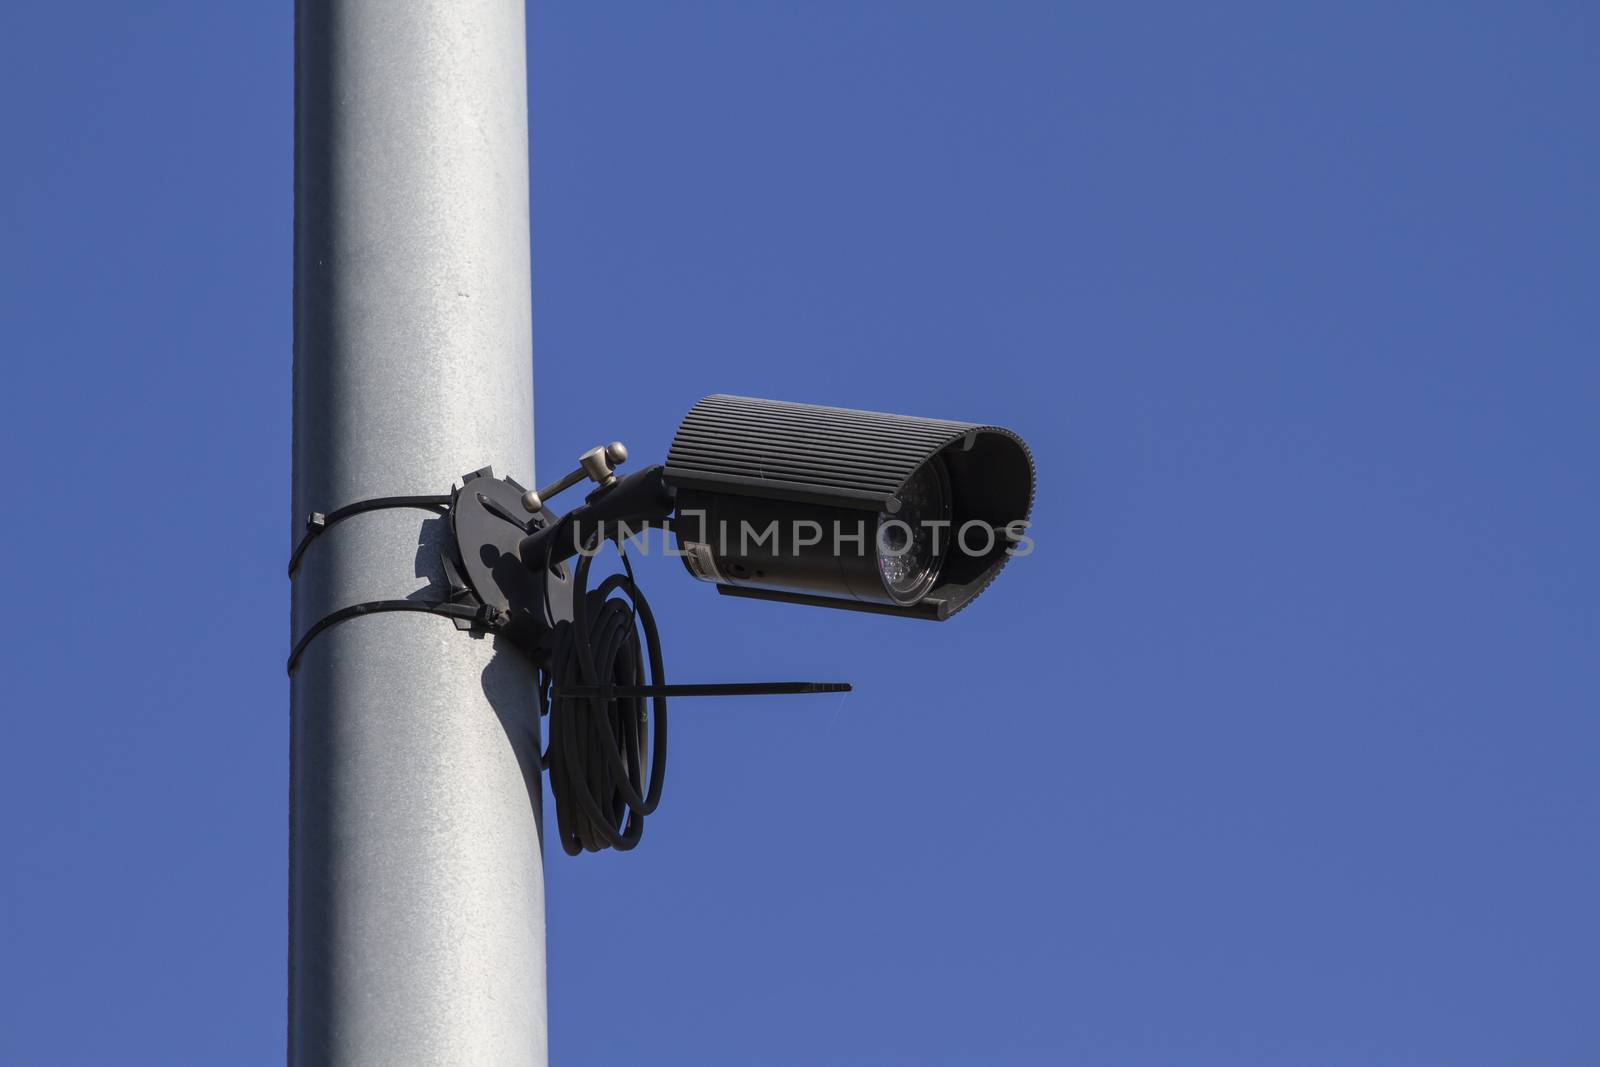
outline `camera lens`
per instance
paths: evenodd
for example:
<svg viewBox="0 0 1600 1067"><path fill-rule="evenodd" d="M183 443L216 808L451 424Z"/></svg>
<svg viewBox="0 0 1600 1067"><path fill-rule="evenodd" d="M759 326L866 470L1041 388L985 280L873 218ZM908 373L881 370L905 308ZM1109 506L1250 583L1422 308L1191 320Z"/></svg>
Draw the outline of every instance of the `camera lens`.
<svg viewBox="0 0 1600 1067"><path fill-rule="evenodd" d="M937 578L952 536L950 528L951 506L948 474L941 458L934 456L911 476L898 493L899 507L894 511L885 510L879 513L876 530L879 573L890 596L896 604L913 604L925 596Z"/></svg>

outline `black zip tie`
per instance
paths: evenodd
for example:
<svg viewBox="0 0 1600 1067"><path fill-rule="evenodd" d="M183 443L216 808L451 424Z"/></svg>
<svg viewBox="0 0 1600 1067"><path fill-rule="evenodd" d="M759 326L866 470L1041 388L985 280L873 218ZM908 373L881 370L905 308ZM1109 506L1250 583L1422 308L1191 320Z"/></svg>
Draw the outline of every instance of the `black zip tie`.
<svg viewBox="0 0 1600 1067"><path fill-rule="evenodd" d="M415 508L443 513L449 510L452 497L447 495L420 495L380 497L354 502L328 513L311 512L306 521L306 531L293 552L287 568L288 575L292 577L310 543L327 528L354 515L377 510L405 508Z"/></svg>
<svg viewBox="0 0 1600 1067"><path fill-rule="evenodd" d="M498 630L510 622L508 613L488 605L394 599L359 603L337 610L312 625L295 645L287 660L286 671L291 674L304 651L316 636L335 624L369 614L406 611L427 613L458 620L465 620L488 631Z"/></svg>
<svg viewBox="0 0 1600 1067"><path fill-rule="evenodd" d="M763 683L722 683L639 685L618 685L608 684L555 686L551 693L552 699L595 699L606 701L617 699L644 699L658 697L702 697L725 696L792 695L852 692L852 684L840 682L767 682Z"/></svg>

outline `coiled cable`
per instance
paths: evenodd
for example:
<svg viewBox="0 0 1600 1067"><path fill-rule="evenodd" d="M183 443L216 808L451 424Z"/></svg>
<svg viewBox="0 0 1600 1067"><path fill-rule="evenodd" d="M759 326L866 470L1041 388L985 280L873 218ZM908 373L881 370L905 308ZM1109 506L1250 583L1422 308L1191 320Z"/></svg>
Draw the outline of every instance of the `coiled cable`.
<svg viewBox="0 0 1600 1067"><path fill-rule="evenodd" d="M610 685L642 686L664 684L663 656L655 620L635 581L630 561L618 545L625 573L609 575L592 591L587 589L590 566L599 549L598 534L589 542L593 551L580 552L574 576L573 620L557 623L549 669L541 671L538 687L540 711L549 717L549 740L541 761L549 773L560 843L568 855L611 848L626 852L638 845L646 818L659 805L664 777L667 736L667 698L660 695L647 699L636 697L576 697L562 694L568 687Z"/></svg>

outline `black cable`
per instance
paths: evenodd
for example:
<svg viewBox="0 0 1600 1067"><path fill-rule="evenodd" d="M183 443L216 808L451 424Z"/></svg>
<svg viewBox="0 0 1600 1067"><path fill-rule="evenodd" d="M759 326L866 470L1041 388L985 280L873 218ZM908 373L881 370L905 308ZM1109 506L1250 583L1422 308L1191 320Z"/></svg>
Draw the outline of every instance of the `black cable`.
<svg viewBox="0 0 1600 1067"><path fill-rule="evenodd" d="M659 805L664 777L667 737L667 698L658 694L648 701L638 697L571 696L567 687L640 686L650 684L664 684L663 656L655 620L634 579L630 561L618 545L625 573L608 576L594 591L587 590L589 569L599 546L598 533L590 542L595 551L581 553L574 574L573 621L558 623L549 669L539 679L540 710L549 714L549 741L542 761L549 771L561 846L570 855L612 847L625 852L638 845L646 818Z"/></svg>

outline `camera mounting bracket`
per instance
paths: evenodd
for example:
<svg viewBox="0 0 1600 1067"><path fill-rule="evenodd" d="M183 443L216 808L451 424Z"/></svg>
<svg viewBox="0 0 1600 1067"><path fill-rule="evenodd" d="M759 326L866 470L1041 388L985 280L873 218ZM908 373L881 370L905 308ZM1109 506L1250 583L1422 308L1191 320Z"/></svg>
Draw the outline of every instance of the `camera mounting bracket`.
<svg viewBox="0 0 1600 1067"><path fill-rule="evenodd" d="M571 576L565 565L551 568L544 583L522 566L516 554L521 538L555 521L556 516L546 508L530 515L521 503L526 490L511 478L496 478L489 466L463 476L461 485L448 494L380 497L353 502L326 513L314 512L307 517L306 531L292 554L287 571L292 577L317 538L331 527L354 516L374 511L412 508L434 512L450 519L451 538L439 553L448 595L443 600L390 599L361 602L336 610L308 627L296 642L286 663L291 674L304 651L319 633L340 622L370 614L393 611L422 612L449 618L460 631L502 634L537 656L539 638L558 622L571 619Z"/></svg>

